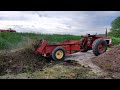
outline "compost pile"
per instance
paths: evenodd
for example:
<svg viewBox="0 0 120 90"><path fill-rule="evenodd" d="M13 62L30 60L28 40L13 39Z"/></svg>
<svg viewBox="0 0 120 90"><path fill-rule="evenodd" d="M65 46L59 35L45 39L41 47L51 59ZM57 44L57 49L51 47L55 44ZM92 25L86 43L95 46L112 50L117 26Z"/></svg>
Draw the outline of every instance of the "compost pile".
<svg viewBox="0 0 120 90"><path fill-rule="evenodd" d="M119 72L120 74L120 44L118 45L117 45L113 47L108 51L101 55L93 59L93 63L94 63L106 71L113 72L111 73Z"/></svg>
<svg viewBox="0 0 120 90"><path fill-rule="evenodd" d="M35 54L32 49L28 48L22 48L24 49L19 49L15 51L11 52L9 51L8 53L8 51L0 53L0 75L3 75L7 73L17 73L30 71L32 72L38 69L39 70L41 70L44 66L46 62L46 60L42 57L38 55L35 55Z"/></svg>

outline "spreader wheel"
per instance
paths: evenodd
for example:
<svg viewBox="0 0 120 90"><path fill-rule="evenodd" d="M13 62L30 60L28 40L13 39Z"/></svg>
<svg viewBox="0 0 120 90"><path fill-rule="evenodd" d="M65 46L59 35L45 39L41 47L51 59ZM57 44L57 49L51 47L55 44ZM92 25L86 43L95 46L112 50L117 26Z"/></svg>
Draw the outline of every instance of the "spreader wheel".
<svg viewBox="0 0 120 90"><path fill-rule="evenodd" d="M93 43L92 47L93 53L97 56L105 52L106 52L107 48L107 42L105 40L101 39L96 39Z"/></svg>
<svg viewBox="0 0 120 90"><path fill-rule="evenodd" d="M65 54L65 52L63 48L61 47L56 47L52 52L52 56L53 60L64 60Z"/></svg>

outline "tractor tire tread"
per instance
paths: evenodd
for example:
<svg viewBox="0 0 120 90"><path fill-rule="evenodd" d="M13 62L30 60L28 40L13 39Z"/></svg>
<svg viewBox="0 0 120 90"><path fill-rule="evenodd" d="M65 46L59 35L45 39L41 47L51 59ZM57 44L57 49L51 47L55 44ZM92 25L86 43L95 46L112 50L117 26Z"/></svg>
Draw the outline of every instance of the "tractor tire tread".
<svg viewBox="0 0 120 90"><path fill-rule="evenodd" d="M105 53L107 49L107 42L101 38L100 39L96 39L93 43L92 47L93 53L97 56L101 54L98 50L97 48L100 43L104 43L105 47Z"/></svg>

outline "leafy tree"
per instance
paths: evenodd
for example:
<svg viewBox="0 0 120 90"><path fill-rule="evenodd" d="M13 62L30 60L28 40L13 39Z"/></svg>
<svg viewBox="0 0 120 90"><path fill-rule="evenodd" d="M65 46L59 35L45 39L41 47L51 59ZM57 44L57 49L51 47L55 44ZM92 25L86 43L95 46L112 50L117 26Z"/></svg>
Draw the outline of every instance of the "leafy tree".
<svg viewBox="0 0 120 90"><path fill-rule="evenodd" d="M120 16L118 17L114 20L112 21L111 26L112 26L109 34L110 35L117 37L120 37Z"/></svg>
<svg viewBox="0 0 120 90"><path fill-rule="evenodd" d="M112 26L111 24L112 28L110 29L115 30L119 29L120 31L120 16L118 17L113 21L112 22Z"/></svg>

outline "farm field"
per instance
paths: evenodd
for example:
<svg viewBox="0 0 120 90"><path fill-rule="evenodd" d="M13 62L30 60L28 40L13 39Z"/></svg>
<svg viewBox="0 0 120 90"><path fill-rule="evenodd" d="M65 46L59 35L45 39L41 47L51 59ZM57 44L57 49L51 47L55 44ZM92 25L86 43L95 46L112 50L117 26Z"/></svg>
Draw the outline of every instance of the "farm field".
<svg viewBox="0 0 120 90"><path fill-rule="evenodd" d="M46 59L40 56L35 56L33 51L32 50L32 46L31 46L34 40L39 40L41 37L48 41L49 43L54 42L61 42L65 40L80 40L81 38L81 36L69 35L63 35L55 34L51 35L47 34L42 34L24 33L0 33L0 78L3 79L12 79L10 78L19 79L41 79L79 79L100 78L104 78L101 76L97 76L94 72L93 73L89 67L85 67L80 64L81 63L76 63L76 61L70 62L63 61L57 62L52 61L52 62L47 61ZM116 45L120 43L120 38L118 38L112 37L112 41L113 45Z"/></svg>

